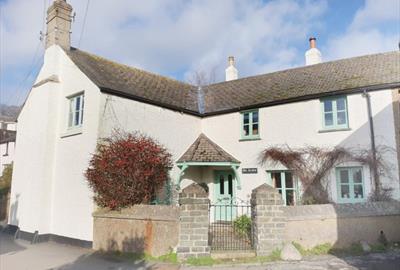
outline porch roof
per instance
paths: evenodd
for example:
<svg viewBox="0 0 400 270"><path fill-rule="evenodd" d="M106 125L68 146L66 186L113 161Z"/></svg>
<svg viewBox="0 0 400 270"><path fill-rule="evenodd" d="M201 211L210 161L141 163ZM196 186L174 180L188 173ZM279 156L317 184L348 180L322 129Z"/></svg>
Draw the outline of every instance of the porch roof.
<svg viewBox="0 0 400 270"><path fill-rule="evenodd" d="M210 162L217 163L231 163L238 164L241 162L228 153L202 133L201 133L194 143L193 143L177 162L178 164L191 163L212 163Z"/></svg>

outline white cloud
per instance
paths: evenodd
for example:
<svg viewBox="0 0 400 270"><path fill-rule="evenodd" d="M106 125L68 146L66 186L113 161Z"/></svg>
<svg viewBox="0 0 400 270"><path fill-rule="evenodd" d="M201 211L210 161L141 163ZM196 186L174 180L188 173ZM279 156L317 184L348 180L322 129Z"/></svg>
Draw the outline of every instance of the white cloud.
<svg viewBox="0 0 400 270"><path fill-rule="evenodd" d="M186 71L186 75L197 69L209 69L218 66L218 79L222 79L228 55L235 54L241 76L270 71L274 69L291 66L303 62L303 52L297 52L295 45L306 40L307 34L313 26L312 22L322 15L326 8L326 1L307 1L300 3L291 0L275 1L265 3L258 1L223 0L219 1L208 0L200 1L152 1L140 2L140 10L136 6L135 2L121 1L97 1L90 8L82 48L111 58L115 60L165 74ZM78 19L74 29L76 43L76 33L80 31L80 23ZM78 14L84 13L80 4ZM78 2L72 1L73 6Z"/></svg>
<svg viewBox="0 0 400 270"><path fill-rule="evenodd" d="M400 0L378 0L380 1L372 0L367 0L364 7L356 12L355 16L350 28L354 30L359 30L364 28L369 27L385 22L397 22L398 28L400 23Z"/></svg>
<svg viewBox="0 0 400 270"><path fill-rule="evenodd" d="M121 0L91 0L83 37L81 38L81 32L86 2L81 0L67 0L73 7L77 14L72 31L72 45L76 47L81 39L81 49L124 63L166 75L174 75L181 79L189 78L192 71L216 69L217 80L223 80L227 56L232 54L236 57L239 74L242 77L300 65L304 65L304 46L310 33L316 33L324 27L324 16L328 11L327 0L306 0L302 1L288 0L273 1L251 0L213 0L191 1L181 0L169 1L149 0L143 1ZM1 74L8 79L7 83L2 82L2 92L5 84L8 89L18 88L10 78L15 75L15 81L21 80L26 74L35 50L42 24L43 14L43 3L47 4L50 0L7 0L1 3L0 30ZM343 34L329 40L329 45L320 47L325 60L395 49L396 36L375 26L384 23L390 23L399 18L395 11L399 1L366 1L365 6L356 13L351 24Z"/></svg>
<svg viewBox="0 0 400 270"><path fill-rule="evenodd" d="M326 47L326 59L331 60L381 52L397 50L400 36L400 0L382 0L378 1L372 0L367 0L363 8L359 9L356 13L352 22L347 29L342 35L332 38Z"/></svg>

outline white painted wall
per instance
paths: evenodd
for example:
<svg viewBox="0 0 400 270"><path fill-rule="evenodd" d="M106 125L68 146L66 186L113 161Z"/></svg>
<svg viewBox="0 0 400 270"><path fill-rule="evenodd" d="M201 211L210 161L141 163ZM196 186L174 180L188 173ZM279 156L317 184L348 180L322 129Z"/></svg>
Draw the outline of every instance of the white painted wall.
<svg viewBox="0 0 400 270"><path fill-rule="evenodd" d="M197 138L201 131L201 119L197 117L166 109L156 106L102 93L102 102L100 112L100 124L99 137L102 138L110 136L113 130L120 130L128 132L140 131L142 133L150 136L166 147L173 156L173 161L176 162ZM174 181L179 171L175 165L171 172Z"/></svg>
<svg viewBox="0 0 400 270"><path fill-rule="evenodd" d="M21 230L31 232L38 230L40 234L49 233L85 240L92 240L92 219L91 214L93 210L92 196L83 174L88 164L89 154L94 152L97 139L100 91L75 65L60 47L52 46L46 50L44 64L35 83L54 75L59 77L60 83L47 83L32 89L18 119L19 125L17 140L16 153L11 194L10 223L19 226ZM83 90L85 94L85 107L83 125L80 133L65 138L67 123L67 97Z"/></svg>
<svg viewBox="0 0 400 270"><path fill-rule="evenodd" d="M6 143L0 144L0 177L3 173L3 171L5 167L13 163L14 159L15 149L15 142L8 142L10 143ZM4 121L3 123L7 124L7 130L11 130L15 131L16 129L16 123L14 122L8 122ZM2 124L0 120L0 125Z"/></svg>
<svg viewBox="0 0 400 270"><path fill-rule="evenodd" d="M229 153L242 162L239 170L243 189L237 193L241 199L247 199L252 189L267 181L266 170L279 169L271 166L261 166L259 160L259 156L262 150L269 146L287 144L292 147L301 147L306 145L323 146L328 147L338 145L349 147L361 148L370 147L369 127L367 113L366 101L361 94L348 95L349 131L340 131L321 133L321 109L319 100L312 100L268 107L259 110L261 140L249 141L239 141L241 124L240 112L204 118L202 122L202 130L207 136ZM394 133L394 126L391 91L387 90L371 93L376 139L377 145L382 144L396 149ZM395 152L385 158L393 165L392 177L384 178L385 183L396 188L395 198L400 199L397 162ZM241 168L258 168L258 174L241 174ZM330 178L334 198L336 198L336 180L333 173ZM366 191L370 191L370 179L365 179ZM365 175L369 177L369 171L365 170Z"/></svg>
<svg viewBox="0 0 400 270"><path fill-rule="evenodd" d="M365 99L359 94L348 96L349 120L351 130L321 133L321 116L319 99L269 107L260 109L260 128L261 140L253 141L239 141L241 125L240 113L233 113L201 119L197 117L151 105L103 93L78 69L61 48L53 46L46 50L44 63L36 82L57 74L61 83L49 82L33 89L30 94L18 119L19 123L18 129L11 199L10 223L19 226L22 230L30 232L49 233L86 240L92 240L92 213L93 209L92 194L83 175L90 157L95 150L97 140L111 135L114 129L120 129L128 132L139 131L152 137L165 146L172 153L174 162L183 154L202 132L228 152L242 162L239 171L243 189L237 191L237 197L248 201L252 189L266 182L266 170L277 168L259 165L259 153L268 146L287 144L294 148L306 145L327 146L340 145L350 147L369 147L370 143L366 104ZM395 148L394 125L390 90L371 93L377 143ZM85 95L84 126L79 130L67 131L67 97L83 91ZM225 169L216 167L190 168L183 176L183 188L194 180L209 183L211 200L214 193L214 170ZM395 197L400 199L396 153L387 155L387 159L393 161L393 177L384 179L386 183L396 187ZM241 174L241 168L258 167L258 174ZM175 165L171 174L174 181L180 171ZM331 176L332 191L334 196L336 191L335 178ZM365 181L367 191L370 191L370 182Z"/></svg>

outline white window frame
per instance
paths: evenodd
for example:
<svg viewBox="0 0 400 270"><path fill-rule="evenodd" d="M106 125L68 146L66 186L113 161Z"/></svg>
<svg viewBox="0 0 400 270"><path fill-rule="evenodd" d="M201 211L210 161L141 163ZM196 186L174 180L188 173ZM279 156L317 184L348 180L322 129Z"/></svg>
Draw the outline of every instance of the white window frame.
<svg viewBox="0 0 400 270"><path fill-rule="evenodd" d="M68 110L67 121L67 129L70 130L77 129L81 128L83 124L84 108L84 98L85 100L84 92L80 92L80 93L67 97ZM78 99L80 99L79 108L76 108L77 104L76 104ZM78 120L76 123L76 114L78 114Z"/></svg>

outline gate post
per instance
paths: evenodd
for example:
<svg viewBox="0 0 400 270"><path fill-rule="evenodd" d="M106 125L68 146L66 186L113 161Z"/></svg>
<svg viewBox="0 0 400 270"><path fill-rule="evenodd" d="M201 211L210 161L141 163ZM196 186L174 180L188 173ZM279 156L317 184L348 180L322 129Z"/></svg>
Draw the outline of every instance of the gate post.
<svg viewBox="0 0 400 270"><path fill-rule="evenodd" d="M275 249L281 249L284 243L284 233L287 219L284 210L283 201L281 195L278 190L266 184L263 184L252 191L251 197L252 215L252 226L254 237L254 246L257 256L267 256Z"/></svg>
<svg viewBox="0 0 400 270"><path fill-rule="evenodd" d="M180 212L180 219L179 223L180 229L179 238L179 242L177 250L178 259L183 260L192 257L210 256L210 248L208 240L209 212L208 213L209 205L208 193L199 185L194 183L182 190L179 196Z"/></svg>

